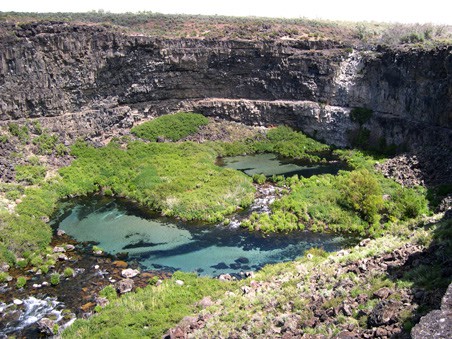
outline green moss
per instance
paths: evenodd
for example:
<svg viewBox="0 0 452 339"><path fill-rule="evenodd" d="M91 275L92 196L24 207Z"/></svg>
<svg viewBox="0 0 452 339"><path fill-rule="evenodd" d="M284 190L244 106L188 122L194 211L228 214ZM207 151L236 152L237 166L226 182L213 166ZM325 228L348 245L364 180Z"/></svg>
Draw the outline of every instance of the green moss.
<svg viewBox="0 0 452 339"><path fill-rule="evenodd" d="M132 128L131 132L138 137L152 141L157 141L158 138L168 139L172 141L177 141L197 132L200 126L207 125L208 123L208 119L200 114L179 112L175 114L162 116L155 119Z"/></svg>
<svg viewBox="0 0 452 339"><path fill-rule="evenodd" d="M60 282L61 275L58 273L52 273L50 277L50 283L55 286L56 284L57 286Z"/></svg>

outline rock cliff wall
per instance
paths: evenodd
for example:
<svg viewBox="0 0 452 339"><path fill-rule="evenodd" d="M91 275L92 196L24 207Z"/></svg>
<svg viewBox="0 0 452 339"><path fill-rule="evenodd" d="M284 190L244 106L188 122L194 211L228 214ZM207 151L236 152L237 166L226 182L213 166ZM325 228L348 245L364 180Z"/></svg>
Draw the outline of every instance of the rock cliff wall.
<svg viewBox="0 0 452 339"><path fill-rule="evenodd" d="M15 25L4 24L0 28L0 122L4 124L12 120L40 119L49 128L72 137L83 135L95 136L104 133L115 127L129 127L140 119L183 109L193 109L206 115L222 117L251 124L274 124L285 123L327 142L341 146L348 145L350 132L360 127L348 117L354 107L365 107L373 110L373 116L364 125L371 133L370 141L384 138L387 143L411 145L420 142L439 141L450 144L452 140L452 46L428 50L396 50L377 48L370 51L358 51L333 41L234 41L187 39L167 40L138 36L127 36L100 26L87 26L58 23Z"/></svg>

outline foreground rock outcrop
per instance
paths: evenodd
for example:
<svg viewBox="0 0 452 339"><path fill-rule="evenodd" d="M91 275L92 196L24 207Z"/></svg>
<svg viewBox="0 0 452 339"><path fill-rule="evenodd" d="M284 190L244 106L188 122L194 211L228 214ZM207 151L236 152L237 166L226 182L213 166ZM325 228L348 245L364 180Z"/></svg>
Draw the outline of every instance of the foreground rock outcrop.
<svg viewBox="0 0 452 339"><path fill-rule="evenodd" d="M113 128L128 128L141 119L182 109L193 109L211 116L218 116L253 124L288 124L329 143L344 146L349 144L349 134L360 129L359 124L350 120L349 115L352 108L363 107L373 110L373 115L363 125L370 133L368 142L410 146L414 144L441 140L444 144L451 143L452 111L451 73L452 69L451 46L427 50L391 49L374 46L367 50L353 50L353 46L329 40L298 40L254 41L194 39L164 39L140 36L128 36L103 27L53 22L18 25L3 23L0 28L0 120L4 124L10 121L23 122L27 119L37 119L46 127L71 140L79 136L94 137L110 133Z"/></svg>
<svg viewBox="0 0 452 339"><path fill-rule="evenodd" d="M433 338L444 339L452 337L452 283L448 289L442 300L441 306L441 310L435 310L429 313L425 316L421 318L420 323L415 326L411 332L413 339Z"/></svg>

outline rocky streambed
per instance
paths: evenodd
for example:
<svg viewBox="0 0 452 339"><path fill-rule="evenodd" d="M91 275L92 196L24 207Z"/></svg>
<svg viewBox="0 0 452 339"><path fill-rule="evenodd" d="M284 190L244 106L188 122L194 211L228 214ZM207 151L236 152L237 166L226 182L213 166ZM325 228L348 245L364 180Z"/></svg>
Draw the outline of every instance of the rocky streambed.
<svg viewBox="0 0 452 339"><path fill-rule="evenodd" d="M26 268L26 270L10 269L10 281L1 284L2 300L0 307L0 337L12 336L30 338L48 335L55 335L60 331L71 324L76 318L84 318L92 315L96 306L103 306L108 302L106 298L99 297L99 291L109 285L114 285L119 294L129 292L138 287L143 287L147 285L150 279L165 279L171 274L164 272L137 271L138 264L134 262L127 262L101 252L93 253L92 249L93 245L89 243L78 243L72 238L61 232L57 232L51 244L54 253L58 259L53 267L45 274L39 270ZM28 280L23 288L17 288L17 281L19 277L24 277ZM60 278L58 284L52 283L52 276L54 272L59 272ZM63 273L67 268L71 268L74 274L68 275Z"/></svg>

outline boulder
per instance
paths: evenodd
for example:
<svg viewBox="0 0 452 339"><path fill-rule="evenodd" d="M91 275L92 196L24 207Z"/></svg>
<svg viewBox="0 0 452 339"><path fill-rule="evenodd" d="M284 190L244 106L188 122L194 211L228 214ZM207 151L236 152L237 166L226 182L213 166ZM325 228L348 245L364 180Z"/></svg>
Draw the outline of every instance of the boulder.
<svg viewBox="0 0 452 339"><path fill-rule="evenodd" d="M399 308L403 305L401 302L389 300L385 300L378 303L372 311L368 319L368 325L371 327L377 327L383 325L390 324L396 322Z"/></svg>
<svg viewBox="0 0 452 339"><path fill-rule="evenodd" d="M128 265L125 261L119 260L117 260L112 262L112 265L117 268L125 269L129 266Z"/></svg>
<svg viewBox="0 0 452 339"><path fill-rule="evenodd" d="M180 280L176 280L175 283L175 284L179 286L183 286L184 285L184 281Z"/></svg>
<svg viewBox="0 0 452 339"><path fill-rule="evenodd" d="M452 338L452 284L450 284L444 296L443 297L440 310L435 310L422 317L417 325L412 329L411 333L412 339L436 338L447 339Z"/></svg>
<svg viewBox="0 0 452 339"><path fill-rule="evenodd" d="M132 279L123 279L116 283L116 287L117 291L121 294L126 293L132 291L133 287L134 287L134 283Z"/></svg>
<svg viewBox="0 0 452 339"><path fill-rule="evenodd" d="M385 287L382 288L378 290L373 293L374 296L380 299L385 299L390 295L393 293L389 288Z"/></svg>
<svg viewBox="0 0 452 339"><path fill-rule="evenodd" d="M135 269L131 269L130 268L122 270L121 275L122 277L127 278L132 278L140 274L140 271Z"/></svg>
<svg viewBox="0 0 452 339"><path fill-rule="evenodd" d="M53 248L53 252L56 253L62 253L66 252L66 249L63 247L59 246L56 246Z"/></svg>
<svg viewBox="0 0 452 339"><path fill-rule="evenodd" d="M43 318L38 321L37 322L37 326L40 332L45 334L49 336L53 336L55 333L54 334L55 321L52 320L48 318Z"/></svg>

